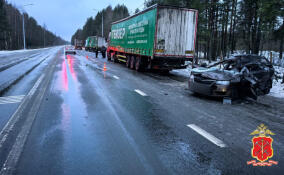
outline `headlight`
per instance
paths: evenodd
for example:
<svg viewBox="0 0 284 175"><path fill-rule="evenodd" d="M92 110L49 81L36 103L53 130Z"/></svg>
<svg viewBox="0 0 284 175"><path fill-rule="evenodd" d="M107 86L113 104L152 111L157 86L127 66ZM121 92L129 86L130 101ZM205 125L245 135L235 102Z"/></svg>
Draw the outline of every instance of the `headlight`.
<svg viewBox="0 0 284 175"><path fill-rule="evenodd" d="M216 81L216 84L219 85L230 85L230 81Z"/></svg>

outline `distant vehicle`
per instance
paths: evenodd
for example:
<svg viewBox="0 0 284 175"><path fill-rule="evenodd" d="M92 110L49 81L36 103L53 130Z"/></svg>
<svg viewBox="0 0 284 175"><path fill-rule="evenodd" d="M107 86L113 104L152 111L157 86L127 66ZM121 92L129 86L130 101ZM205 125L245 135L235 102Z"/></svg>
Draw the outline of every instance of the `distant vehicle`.
<svg viewBox="0 0 284 175"><path fill-rule="evenodd" d="M74 54L75 56L76 52L72 46L66 46L65 49L65 55Z"/></svg>
<svg viewBox="0 0 284 175"><path fill-rule="evenodd" d="M167 71L174 69L186 68L186 61L191 61L194 55L197 26L198 10L168 6L154 5L134 15L112 23L107 53L108 60L112 60L115 62L125 62L127 67L138 71L143 68L154 69L161 69Z"/></svg>
<svg viewBox="0 0 284 175"><path fill-rule="evenodd" d="M223 97L229 97L233 99L247 97L257 99L258 96L268 94L272 86L274 71L272 64L264 57L255 55L238 55L229 59L222 61L210 66L204 67L194 68L191 72L188 85L190 90L193 92L210 96Z"/></svg>
<svg viewBox="0 0 284 175"><path fill-rule="evenodd" d="M75 49L78 50L82 50L83 44L83 40L75 39L74 44L75 42Z"/></svg>
<svg viewBox="0 0 284 175"><path fill-rule="evenodd" d="M101 52L102 53L102 57L105 58L106 54L106 50L107 46L106 48L107 44L106 41L104 37L94 36L91 36L87 37L85 45L85 50L88 51L94 52L96 53L96 57L98 57L98 52Z"/></svg>

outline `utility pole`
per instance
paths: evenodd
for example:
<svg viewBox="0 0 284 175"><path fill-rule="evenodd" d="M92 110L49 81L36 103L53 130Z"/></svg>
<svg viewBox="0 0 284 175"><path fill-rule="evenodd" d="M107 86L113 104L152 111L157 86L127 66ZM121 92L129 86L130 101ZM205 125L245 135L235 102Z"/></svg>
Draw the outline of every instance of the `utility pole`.
<svg viewBox="0 0 284 175"><path fill-rule="evenodd" d="M46 45L45 38L46 26L44 23L43 28L44 32L43 30L44 34L44 39L43 37L44 41L44 49Z"/></svg>
<svg viewBox="0 0 284 175"><path fill-rule="evenodd" d="M26 44L25 31L25 27L24 14L24 8L22 13L23 23L23 38L24 50L26 50ZM25 4L27 5L23 5L23 7L28 6L34 5L32 4Z"/></svg>
<svg viewBox="0 0 284 175"><path fill-rule="evenodd" d="M24 15L24 11L22 15L23 21L23 38L24 50L26 50L26 46L25 35L25 28Z"/></svg>
<svg viewBox="0 0 284 175"><path fill-rule="evenodd" d="M103 10L102 12L102 38L103 36Z"/></svg>

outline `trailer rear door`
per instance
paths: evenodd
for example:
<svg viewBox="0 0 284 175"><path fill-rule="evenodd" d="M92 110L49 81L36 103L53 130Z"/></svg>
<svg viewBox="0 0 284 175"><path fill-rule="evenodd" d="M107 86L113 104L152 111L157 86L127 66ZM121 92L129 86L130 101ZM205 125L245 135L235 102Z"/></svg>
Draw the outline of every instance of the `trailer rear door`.
<svg viewBox="0 0 284 175"><path fill-rule="evenodd" d="M106 46L105 45L105 38L101 37L98 37L98 47Z"/></svg>
<svg viewBox="0 0 284 175"><path fill-rule="evenodd" d="M168 56L189 57L193 57L195 47L195 43L197 26L197 14L198 14L197 10L185 9L165 7L160 7L158 10L156 35L155 44L155 56Z"/></svg>

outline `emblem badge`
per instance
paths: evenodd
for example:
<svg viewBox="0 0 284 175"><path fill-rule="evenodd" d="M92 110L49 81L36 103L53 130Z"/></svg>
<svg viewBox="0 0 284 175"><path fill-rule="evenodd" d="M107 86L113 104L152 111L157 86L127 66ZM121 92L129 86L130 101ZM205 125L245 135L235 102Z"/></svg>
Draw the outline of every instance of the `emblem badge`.
<svg viewBox="0 0 284 175"><path fill-rule="evenodd" d="M273 150L272 146L273 138L267 135L276 135L268 129L267 128L264 124L261 124L261 125L257 127L258 128L249 135L257 135L259 136L254 136L252 139L253 146L251 150L251 154L253 158L257 159L259 162L255 161L257 160L252 160L247 162L248 165L252 164L254 166L272 166L273 164L277 165L279 163L276 161L271 160L267 161L267 160L273 157Z"/></svg>

